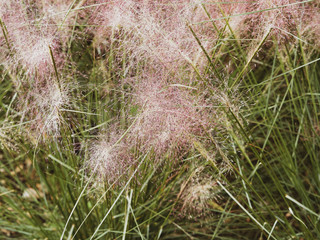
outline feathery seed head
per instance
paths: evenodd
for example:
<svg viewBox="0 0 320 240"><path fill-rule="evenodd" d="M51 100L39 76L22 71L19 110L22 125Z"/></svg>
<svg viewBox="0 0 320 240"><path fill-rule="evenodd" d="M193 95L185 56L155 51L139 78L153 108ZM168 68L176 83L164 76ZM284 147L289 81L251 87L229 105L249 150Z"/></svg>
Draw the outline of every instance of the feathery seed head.
<svg viewBox="0 0 320 240"><path fill-rule="evenodd" d="M141 109L141 113L136 116L136 123L131 130L130 134L140 141L145 148L149 149L151 148L159 155L174 149L178 150L188 146L190 146L190 135L196 135L201 133L208 123L204 111L197 106L197 99L193 97L189 94L190 89L185 90L175 85L169 83L160 72L160 76L151 76L147 79L141 79L141 80L136 87L135 98L135 102Z"/></svg>
<svg viewBox="0 0 320 240"><path fill-rule="evenodd" d="M48 135L55 136L59 136L60 127L63 122L62 109L67 107L70 102L70 86L62 81L60 88L56 82L47 83L43 86L34 86L32 91L28 92L27 99L22 106L20 107L24 109L24 114L34 121L31 127L31 130L35 131L37 137L41 136L45 139Z"/></svg>
<svg viewBox="0 0 320 240"><path fill-rule="evenodd" d="M126 173L127 168L132 164L132 158L130 155L130 147L123 141L119 142L118 139L122 136L118 134L114 131L111 131L109 134L105 134L103 138L93 144L90 151L90 156L89 160L85 163L86 167L84 168L89 169L89 175L94 174L94 182L99 185L104 183L113 184L119 178ZM121 185L121 181L116 183ZM105 137L109 135L108 139Z"/></svg>
<svg viewBox="0 0 320 240"><path fill-rule="evenodd" d="M44 17L40 7L34 1L31 5L26 5L17 1L10 1L2 7L2 11L0 10L2 22L3 22L7 30L8 40L12 50L6 60L11 63L8 65L14 65L18 68L24 67L24 72L32 76L36 73L40 80L42 80L52 73L54 72L52 61L49 51L49 46L51 47L56 64L58 68L63 64L65 57L60 51L61 43L61 35L58 34L57 29L58 31L57 25L53 24L51 19Z"/></svg>
<svg viewBox="0 0 320 240"><path fill-rule="evenodd" d="M94 24L102 25L96 33L96 39L103 39L103 34L109 34L109 28L124 30L127 35L130 35L130 41L122 41L124 48L134 55L135 59L138 55L139 60L144 59L166 65L175 62L176 64L189 62L194 53L198 52L200 48L190 31L187 25L188 22L195 22L200 19L205 15L204 11L193 2L189 0L183 1L146 1L132 0L128 1L118 0L106 5L101 5L97 17L92 20ZM210 32L212 36L212 31L202 29L203 35ZM205 36L198 35L205 45ZM202 27L194 27L198 29Z"/></svg>
<svg viewBox="0 0 320 240"><path fill-rule="evenodd" d="M207 174L204 173L204 168L199 166L194 172L191 178L186 183L182 184L182 192L181 196L182 204L180 211L179 209L179 214L182 217L186 217L192 219L197 219L205 217L211 214L212 203L219 200L219 194L221 190L217 185L215 180Z"/></svg>

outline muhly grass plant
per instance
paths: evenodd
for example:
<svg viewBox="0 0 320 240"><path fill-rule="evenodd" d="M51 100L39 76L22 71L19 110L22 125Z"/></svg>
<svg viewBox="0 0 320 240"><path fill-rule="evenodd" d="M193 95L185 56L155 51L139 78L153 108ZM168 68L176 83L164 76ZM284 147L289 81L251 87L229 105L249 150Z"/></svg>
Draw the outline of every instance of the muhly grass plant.
<svg viewBox="0 0 320 240"><path fill-rule="evenodd" d="M320 126L319 117L320 91L319 38L320 2L315 0L279 0L235 1L231 2L192 0L70 0L66 1L36 0L0 0L0 90L0 239L247 239L320 239Z"/></svg>

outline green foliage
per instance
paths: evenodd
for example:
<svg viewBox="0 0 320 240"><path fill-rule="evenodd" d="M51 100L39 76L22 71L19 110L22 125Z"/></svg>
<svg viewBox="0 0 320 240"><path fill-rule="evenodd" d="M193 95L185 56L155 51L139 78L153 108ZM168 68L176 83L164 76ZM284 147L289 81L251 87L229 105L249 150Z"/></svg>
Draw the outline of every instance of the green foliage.
<svg viewBox="0 0 320 240"><path fill-rule="evenodd" d="M230 28L226 19L226 27L219 32L216 46L210 50L206 50L194 30L190 28L207 61L207 66L203 71L193 66L200 91L207 91L206 100L214 104L219 122L204 140L194 135L193 148L182 156L168 153L159 159L153 151L141 152L138 146L131 150L135 162L125 170L127 176L122 176L113 184L95 184L93 174L84 167L89 158L91 146L103 131L120 122L120 128L125 131L132 123L128 116L138 115L140 108L135 105L129 105L130 99L125 93L131 86L122 81L129 64L125 54L120 60L117 51L122 51L112 47L100 50L94 45L94 41L75 40L70 43L68 57L75 63L62 71L69 72L76 86L71 93L73 101L69 109L60 109L61 124L60 135L53 137L44 134L40 139L30 134L30 121L17 111L19 89L15 84L15 77L1 65L0 98L0 144L1 148L0 177L0 239L163 239L320 239L320 233L320 144L320 124L319 119L320 105L320 56L318 50L298 39L293 42L278 45L277 40L272 40L272 47L263 49L267 34L257 41L250 56L246 55L246 40L236 38L232 31L226 32L226 28ZM145 63L142 59L134 71L136 75ZM257 57L258 52L264 57Z"/></svg>

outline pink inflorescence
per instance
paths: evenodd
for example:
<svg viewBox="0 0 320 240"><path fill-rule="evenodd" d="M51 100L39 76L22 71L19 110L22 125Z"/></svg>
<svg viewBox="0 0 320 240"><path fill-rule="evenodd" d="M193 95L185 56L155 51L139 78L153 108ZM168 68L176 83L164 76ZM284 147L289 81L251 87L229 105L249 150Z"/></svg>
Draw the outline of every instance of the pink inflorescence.
<svg viewBox="0 0 320 240"><path fill-rule="evenodd" d="M68 1L38 0L28 1L0 0L0 14L3 34L0 38L1 48L8 50L0 56L4 66L18 79L15 85L19 90L19 97L24 114L35 121L32 127L47 133L58 132L63 119L61 112L70 102L70 86L62 76L67 57L64 48L70 36L70 28L64 26L83 20L93 39L93 47L104 45L105 50L112 52L112 61L119 61L125 70L120 82L128 85L132 92L126 95L139 110L134 114L127 114L132 124L120 142L116 140L121 137L114 130L91 148L91 157L87 164L98 175L107 177L110 182L123 173L122 169L131 164L130 150L137 147L139 151L152 151L158 159L167 153L184 153L192 148L194 136L204 137L219 119L214 119L213 106L207 106L204 95L196 88L205 81L199 81L203 71L208 71L208 57L212 61L210 65L228 65L231 61L222 62L216 61L216 55L222 54L216 43L222 44L225 39L242 47L243 40L261 40L269 30L270 38L275 38L282 43L305 36L313 36L314 41L318 43L319 28L316 24L319 14L316 5L307 5L295 0L270 0L223 2L216 0L211 1L195 0L106 0ZM248 53L253 49L251 45L244 43L243 50ZM217 81L216 71L212 71L210 77L212 82ZM226 74L222 73L217 85L221 84ZM219 102L218 95L208 97ZM220 101L228 103L228 98L220 97Z"/></svg>
<svg viewBox="0 0 320 240"><path fill-rule="evenodd" d="M152 156L156 161L162 159L165 155L176 156L172 159L178 159L193 148L193 141L195 137L204 135L210 125L209 121L210 117L210 113L203 104L204 104L203 98L190 95L190 89L184 89L185 86L178 84L173 84L164 76L159 75L147 76L148 78L135 79L135 88L132 99L133 103L139 108L138 113L132 116L132 123L123 135L117 133L112 129L119 129L114 125L110 127L107 134L103 134L100 139L92 145L90 158L86 164L91 174L95 175L96 184L106 182L110 184L114 183L121 184L120 177L127 176L128 168L133 165L134 159L131 151L137 151L143 153L152 153Z"/></svg>
<svg viewBox="0 0 320 240"><path fill-rule="evenodd" d="M68 107L70 103L70 93L69 86L63 83L59 85L53 81L51 82L47 81L46 86L36 87L28 93L26 101L24 107L23 105L20 107L25 109L24 113L33 119L31 124L31 128L36 134L36 135L45 137L50 136L59 136L60 126L63 124L62 109Z"/></svg>
<svg viewBox="0 0 320 240"><path fill-rule="evenodd" d="M43 80L43 78L54 71L52 64L52 56L55 60L57 68L63 65L64 60L64 56L60 49L61 46L60 37L57 31L57 25L52 22L48 15L44 16L39 5L35 3L30 4L27 6L17 1L8 1L2 5L0 12L1 19L7 31L7 38L10 49L10 58L8 58L8 65L19 64L24 68L24 71L32 76L37 75L39 80ZM49 47L51 48L53 57L50 53Z"/></svg>
<svg viewBox="0 0 320 240"><path fill-rule="evenodd" d="M91 29L94 36L94 44L114 47L119 46L125 51L127 68L139 68L139 74L127 77L121 82L129 85L133 90L129 98L138 108L138 113L131 115L132 123L122 140L126 144L117 144L114 148L110 149L115 140L102 138L102 143L93 148L89 164L93 170L97 163L102 166L99 174L111 179L124 173L115 168L117 161L121 165L129 166L126 162L132 159L128 155L129 150L137 147L139 151L154 153L156 158L160 158L171 152L177 155L188 152L193 146L194 139L197 135L205 138L209 130L214 128L218 121L223 121L223 114L215 114L211 105L207 106L204 95L192 86L196 86L194 67L201 72L207 65L207 59L203 53L204 48L210 53L210 47L214 46L216 39L232 33L237 38L254 38L260 40L264 33L271 30L270 35L278 37L280 42L293 30L301 13L300 6L288 0L278 1L240 1L236 3L223 3L217 0L213 2L184 0L185 1L117 0L108 2L91 0L86 2L87 7L92 6L89 20L90 24L96 26ZM211 96L211 100L229 104L228 99L217 96ZM105 146L105 150L101 152L101 146Z"/></svg>
<svg viewBox="0 0 320 240"><path fill-rule="evenodd" d="M23 2L19 1L10 0L8 1L0 1L0 11L2 34L0 40L1 46L4 50L1 55L3 67L14 76L13 81L15 86L18 90L19 105L23 121L26 117L31 120L31 125L30 129L35 131L38 135L58 134L62 120L61 113L61 108L69 103L69 91L70 84L66 84L66 76L62 77L62 72L66 62L66 54L63 47L71 32L62 23L68 24L72 17L72 13L65 17L68 5L72 1L39 1L41 0ZM35 135L30 132L30 136Z"/></svg>
<svg viewBox="0 0 320 240"><path fill-rule="evenodd" d="M85 169L89 169L90 171L89 175L94 177L92 182L96 182L96 184L104 183L106 182L110 184L121 184L122 181L121 176L127 172L129 166L133 164L132 156L128 150L128 146L126 141L120 141L121 135L114 130L110 130L110 132L105 134L109 138L102 138L98 141L93 144L90 151L90 158L85 164Z"/></svg>
<svg viewBox="0 0 320 240"><path fill-rule="evenodd" d="M133 138L137 139L145 149L153 149L155 153L159 155L164 153L171 149L177 151L182 150L186 147L190 147L192 140L192 135L197 135L204 132L208 124L207 114L204 110L199 99L191 94L192 89L185 88L183 85L171 83L163 73L158 73L138 80L134 94L134 102L140 107L141 111L136 117L136 121L130 132Z"/></svg>
<svg viewBox="0 0 320 240"><path fill-rule="evenodd" d="M189 61L196 56L200 49L198 43L194 41L194 37L190 31L188 25L189 22L195 22L208 19L200 4L190 0L182 1L151 1L131 0L127 1L121 0L117 0L106 4L101 4L92 15L94 16L91 20L93 24L100 26L94 33L97 40L101 41L106 38L106 33L109 37L111 32L120 32L130 36L129 40L123 41L124 47L133 55L132 58L144 58L157 63L167 66L171 63L178 64L182 62ZM193 28L203 32L199 35L201 41L205 44L213 32L203 28L203 24Z"/></svg>

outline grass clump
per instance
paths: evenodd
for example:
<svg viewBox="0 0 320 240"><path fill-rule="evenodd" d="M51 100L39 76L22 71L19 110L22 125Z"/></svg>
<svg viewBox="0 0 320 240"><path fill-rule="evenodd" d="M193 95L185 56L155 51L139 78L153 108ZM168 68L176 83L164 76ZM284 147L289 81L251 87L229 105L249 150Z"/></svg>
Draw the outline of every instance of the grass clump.
<svg viewBox="0 0 320 240"><path fill-rule="evenodd" d="M0 2L1 31L0 102L0 212L0 239L240 239L316 239L320 237L320 225L319 192L320 188L319 143L319 27L315 23L319 14L319 4L315 1L263 1L230 3L195 1L105 1L99 0L77 1L14 1Z"/></svg>

